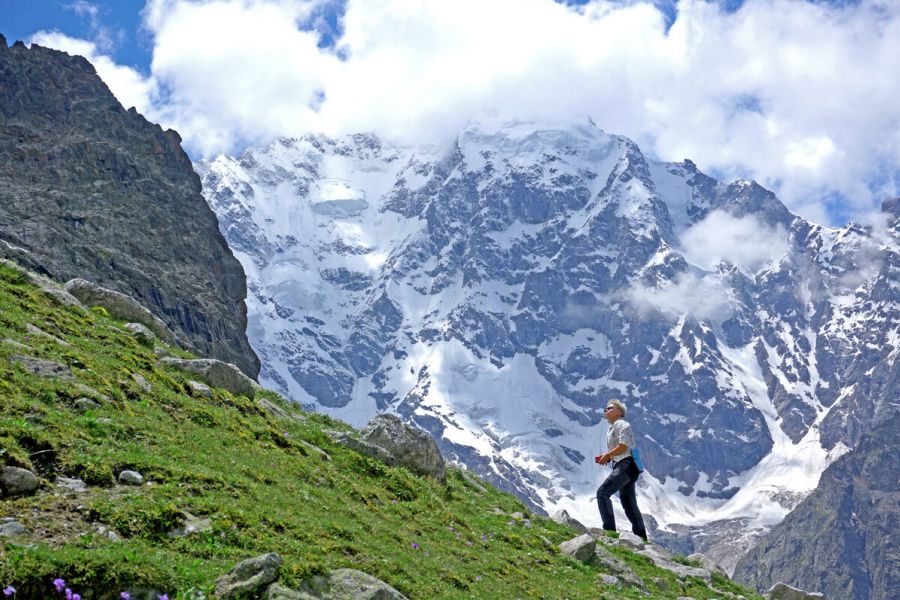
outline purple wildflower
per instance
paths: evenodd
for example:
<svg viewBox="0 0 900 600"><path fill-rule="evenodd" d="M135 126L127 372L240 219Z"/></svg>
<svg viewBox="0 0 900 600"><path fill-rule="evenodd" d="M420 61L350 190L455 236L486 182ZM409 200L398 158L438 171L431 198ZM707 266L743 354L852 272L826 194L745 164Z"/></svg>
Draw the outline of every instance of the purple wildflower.
<svg viewBox="0 0 900 600"><path fill-rule="evenodd" d="M162 595L158 596L158 600L169 600L167 593Z"/></svg>
<svg viewBox="0 0 900 600"><path fill-rule="evenodd" d="M65 582L62 578L58 578L53 581L53 585L55 586L56 591L60 593L64 590L65 586Z"/></svg>
<svg viewBox="0 0 900 600"><path fill-rule="evenodd" d="M129 593L127 592L121 592L120 595L121 600L131 600L131 597Z"/></svg>
<svg viewBox="0 0 900 600"><path fill-rule="evenodd" d="M73 600L73 593L71 589L69 588L65 588L64 592L66 600Z"/></svg>
<svg viewBox="0 0 900 600"><path fill-rule="evenodd" d="M78 594L76 593L72 595L72 600L81 600L81 596Z"/></svg>
<svg viewBox="0 0 900 600"><path fill-rule="evenodd" d="M475 581L479 581L481 580L481 576L480 575L475 577Z"/></svg>
<svg viewBox="0 0 900 600"><path fill-rule="evenodd" d="M12 586L7 586L7 587L3 589L3 592L4 596L9 597L15 594L16 593L16 589Z"/></svg>
<svg viewBox="0 0 900 600"><path fill-rule="evenodd" d="M481 540L483 541L487 541L488 537L484 534L481 535Z"/></svg>
<svg viewBox="0 0 900 600"><path fill-rule="evenodd" d="M419 545L415 542L412 542L411 544L411 548L414 550L418 550L419 549Z"/></svg>

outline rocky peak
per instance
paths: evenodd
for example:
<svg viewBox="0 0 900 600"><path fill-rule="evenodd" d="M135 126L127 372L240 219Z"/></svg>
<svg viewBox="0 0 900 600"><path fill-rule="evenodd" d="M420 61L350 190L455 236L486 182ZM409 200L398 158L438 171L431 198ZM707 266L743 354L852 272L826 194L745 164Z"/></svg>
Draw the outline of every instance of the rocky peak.
<svg viewBox="0 0 900 600"><path fill-rule="evenodd" d="M255 377L260 365L246 338L245 273L218 230L217 220L200 193L200 181L174 130L164 131L132 110L125 111L86 59L46 48L16 44L0 53L0 193L0 253L59 280L83 278L135 298L183 336L197 352L233 363Z"/></svg>

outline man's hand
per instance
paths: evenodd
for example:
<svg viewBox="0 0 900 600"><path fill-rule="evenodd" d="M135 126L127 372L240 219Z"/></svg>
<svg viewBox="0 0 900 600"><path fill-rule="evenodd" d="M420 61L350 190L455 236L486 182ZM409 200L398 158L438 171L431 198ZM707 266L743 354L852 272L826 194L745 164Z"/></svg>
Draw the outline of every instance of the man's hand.
<svg viewBox="0 0 900 600"><path fill-rule="evenodd" d="M599 456L595 457L595 461L599 464L604 465L608 463L611 459L611 458L608 453L604 453Z"/></svg>

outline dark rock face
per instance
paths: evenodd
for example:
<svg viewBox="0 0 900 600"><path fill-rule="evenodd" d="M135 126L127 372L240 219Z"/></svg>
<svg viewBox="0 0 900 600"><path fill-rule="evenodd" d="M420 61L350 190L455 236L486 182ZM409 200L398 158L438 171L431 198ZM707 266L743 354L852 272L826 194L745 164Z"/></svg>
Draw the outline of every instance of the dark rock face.
<svg viewBox="0 0 900 600"><path fill-rule="evenodd" d="M133 297L152 311L199 352L237 365L255 378L261 366L246 337L245 275L218 229L217 220L200 194L200 183L176 133L150 123L133 109L125 111L85 59L36 46L29 49L20 44L10 48L0 43L0 254L62 281L80 277Z"/></svg>
<svg viewBox="0 0 900 600"><path fill-rule="evenodd" d="M826 598L846 598L854 600L887 600L900 597L900 546L896 537L900 528L900 472L900 412L896 412L862 438L858 446L826 469L816 490L759 542L755 548L741 559L734 574L735 579L752 585L761 591L780 581L802 589L823 592Z"/></svg>

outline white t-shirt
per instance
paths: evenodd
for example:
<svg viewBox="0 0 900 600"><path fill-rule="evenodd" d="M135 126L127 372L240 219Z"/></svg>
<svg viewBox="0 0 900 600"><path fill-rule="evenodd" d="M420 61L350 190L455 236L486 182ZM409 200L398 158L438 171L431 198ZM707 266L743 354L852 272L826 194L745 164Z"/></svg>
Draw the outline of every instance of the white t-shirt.
<svg viewBox="0 0 900 600"><path fill-rule="evenodd" d="M617 462L627 457L632 456L631 450L634 446L634 436L629 423L622 418L620 418L610 425L607 434L607 451L612 450L620 444L625 444L627 449L624 453L611 457L612 462Z"/></svg>

